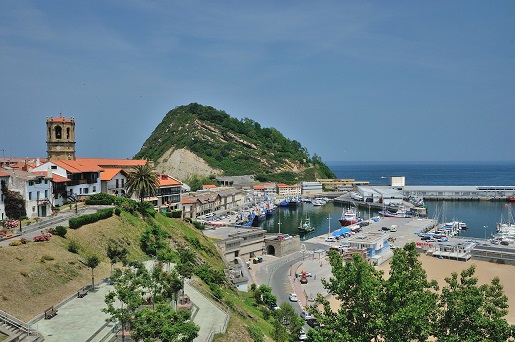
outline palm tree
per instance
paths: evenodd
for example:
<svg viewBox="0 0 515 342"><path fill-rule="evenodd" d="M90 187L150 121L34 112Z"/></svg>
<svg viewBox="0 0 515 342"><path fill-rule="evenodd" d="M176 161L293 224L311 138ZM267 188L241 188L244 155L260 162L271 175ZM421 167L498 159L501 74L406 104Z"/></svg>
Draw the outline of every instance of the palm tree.
<svg viewBox="0 0 515 342"><path fill-rule="evenodd" d="M128 192L131 197L135 192L138 196L142 204L144 197L149 196L155 195L157 191L159 184L159 180L155 171L148 161L145 165L140 165L136 166L133 170L128 173L127 186Z"/></svg>

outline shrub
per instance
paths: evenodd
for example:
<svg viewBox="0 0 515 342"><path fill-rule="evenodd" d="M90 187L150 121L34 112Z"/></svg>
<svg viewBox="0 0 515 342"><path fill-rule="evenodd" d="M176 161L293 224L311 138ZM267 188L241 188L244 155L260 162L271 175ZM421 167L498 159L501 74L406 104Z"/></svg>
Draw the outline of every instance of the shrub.
<svg viewBox="0 0 515 342"><path fill-rule="evenodd" d="M84 202L88 205L110 205L114 203L114 200L115 196L106 193L100 192L102 193L95 194L88 197L88 199Z"/></svg>
<svg viewBox="0 0 515 342"><path fill-rule="evenodd" d="M78 243L74 241L70 241L70 243L68 245L68 251L75 254L78 254L79 248L79 247Z"/></svg>
<svg viewBox="0 0 515 342"><path fill-rule="evenodd" d="M71 218L69 221L69 225L70 229L75 229L79 228L84 225L96 222L103 219L106 219L112 216L113 212L113 208L108 208L100 210L99 211L93 214L89 214L80 216L75 218Z"/></svg>
<svg viewBox="0 0 515 342"><path fill-rule="evenodd" d="M142 213L146 216L155 217L156 212L155 209L151 208L145 208L144 212Z"/></svg>
<svg viewBox="0 0 515 342"><path fill-rule="evenodd" d="M14 241L13 241L9 243L9 246L18 246L22 244L22 242L18 240Z"/></svg>
<svg viewBox="0 0 515 342"><path fill-rule="evenodd" d="M19 226L19 221L17 220L7 220L3 222L3 226L7 229L13 229Z"/></svg>
<svg viewBox="0 0 515 342"><path fill-rule="evenodd" d="M34 242L40 242L49 241L51 234L49 233L45 233L47 234L42 234L34 237Z"/></svg>
<svg viewBox="0 0 515 342"><path fill-rule="evenodd" d="M173 210L175 211L168 212L167 211L165 215L170 218L181 218L182 216L182 210Z"/></svg>
<svg viewBox="0 0 515 342"><path fill-rule="evenodd" d="M27 244L28 243L28 239L24 238L21 238L20 240L21 244Z"/></svg>
<svg viewBox="0 0 515 342"><path fill-rule="evenodd" d="M250 325L252 326L247 326L247 329L251 337L254 342L263 342L264 340L264 335L262 331L256 326L254 325Z"/></svg>
<svg viewBox="0 0 515 342"><path fill-rule="evenodd" d="M116 207L114 213L116 214L114 215L120 216L121 212L121 209L118 207Z"/></svg>
<svg viewBox="0 0 515 342"><path fill-rule="evenodd" d="M59 225L55 227L55 234L63 238L64 238L67 233L67 227Z"/></svg>
<svg viewBox="0 0 515 342"><path fill-rule="evenodd" d="M198 229L200 230L204 230L206 227L206 226L197 221L192 221L193 226Z"/></svg>
<svg viewBox="0 0 515 342"><path fill-rule="evenodd" d="M223 297L223 292L217 284L210 284L209 286L212 293L214 297L216 297L218 299L222 299Z"/></svg>

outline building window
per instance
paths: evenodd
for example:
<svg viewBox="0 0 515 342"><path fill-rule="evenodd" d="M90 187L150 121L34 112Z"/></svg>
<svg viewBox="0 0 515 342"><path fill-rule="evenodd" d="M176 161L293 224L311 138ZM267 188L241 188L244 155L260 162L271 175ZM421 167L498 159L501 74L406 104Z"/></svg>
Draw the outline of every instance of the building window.
<svg viewBox="0 0 515 342"><path fill-rule="evenodd" d="M93 186L93 192L96 192L96 186Z"/></svg>
<svg viewBox="0 0 515 342"><path fill-rule="evenodd" d="M88 194L89 190L88 188L85 188L84 191L85 194Z"/></svg>
<svg viewBox="0 0 515 342"><path fill-rule="evenodd" d="M32 212L35 212L35 206L32 207Z"/></svg>
<svg viewBox="0 0 515 342"><path fill-rule="evenodd" d="M55 169L53 170L57 169L57 166L55 165L53 165L52 164L51 169Z"/></svg>
<svg viewBox="0 0 515 342"><path fill-rule="evenodd" d="M29 183L29 186L33 186L34 185L34 181L31 180L27 183Z"/></svg>
<svg viewBox="0 0 515 342"><path fill-rule="evenodd" d="M117 179L115 180L116 184L115 187L118 188L119 188L119 179Z"/></svg>
<svg viewBox="0 0 515 342"><path fill-rule="evenodd" d="M79 194L82 194L82 188L79 189Z"/></svg>
<svg viewBox="0 0 515 342"><path fill-rule="evenodd" d="M48 197L48 190L45 190L45 199L49 198Z"/></svg>
<svg viewBox="0 0 515 342"><path fill-rule="evenodd" d="M29 200L32 200L32 192L29 192L28 195Z"/></svg>

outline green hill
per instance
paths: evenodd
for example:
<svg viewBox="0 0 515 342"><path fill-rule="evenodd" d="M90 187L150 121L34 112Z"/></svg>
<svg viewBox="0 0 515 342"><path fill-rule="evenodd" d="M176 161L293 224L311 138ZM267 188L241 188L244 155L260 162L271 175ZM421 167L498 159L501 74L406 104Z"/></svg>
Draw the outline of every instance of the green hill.
<svg viewBox="0 0 515 342"><path fill-rule="evenodd" d="M183 150L188 150L198 157L212 169L214 174L230 175L241 175L250 174L255 175L258 180L282 181L292 183L304 180L314 180L318 178L334 178L334 174L322 161L317 155L310 156L306 148L301 145L298 141L287 139L275 128L264 128L257 122L247 118L239 120L221 111L208 106L193 103L188 105L178 107L168 112L162 121L145 142L140 151L133 157L139 159L148 159L154 161L158 170L163 169L165 164L174 151ZM184 174L184 170L176 171L176 174ZM191 171L187 176L192 176Z"/></svg>

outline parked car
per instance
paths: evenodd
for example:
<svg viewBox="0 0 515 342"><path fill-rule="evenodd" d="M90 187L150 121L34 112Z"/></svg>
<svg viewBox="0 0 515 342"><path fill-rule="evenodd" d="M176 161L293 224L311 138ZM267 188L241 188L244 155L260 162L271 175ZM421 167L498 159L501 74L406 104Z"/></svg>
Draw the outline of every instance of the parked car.
<svg viewBox="0 0 515 342"><path fill-rule="evenodd" d="M337 242L336 238L334 237L327 237L325 240L325 242Z"/></svg>
<svg viewBox="0 0 515 342"><path fill-rule="evenodd" d="M277 310L281 308L276 304L278 303L274 303L270 305L270 309L273 310Z"/></svg>
<svg viewBox="0 0 515 342"><path fill-rule="evenodd" d="M305 320L312 319L315 317L313 316L306 311L302 311L299 316Z"/></svg>
<svg viewBox="0 0 515 342"><path fill-rule="evenodd" d="M306 320L306 322L310 327L314 328L320 326L320 325L316 319L314 318Z"/></svg>
<svg viewBox="0 0 515 342"><path fill-rule="evenodd" d="M299 333L299 341L306 341L308 338L306 333L302 328Z"/></svg>
<svg viewBox="0 0 515 342"><path fill-rule="evenodd" d="M298 298L296 294L295 293L291 293L289 296L289 300L294 302L298 301Z"/></svg>

